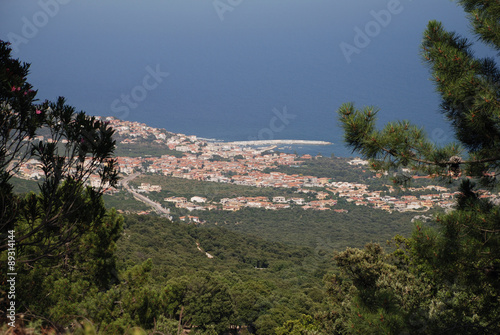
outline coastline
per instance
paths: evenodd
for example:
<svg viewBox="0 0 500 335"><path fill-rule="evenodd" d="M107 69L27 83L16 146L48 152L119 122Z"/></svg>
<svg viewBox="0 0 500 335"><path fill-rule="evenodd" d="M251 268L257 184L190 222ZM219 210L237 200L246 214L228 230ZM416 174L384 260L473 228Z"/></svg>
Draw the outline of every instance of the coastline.
<svg viewBox="0 0 500 335"><path fill-rule="evenodd" d="M327 145L332 145L333 143L325 141L307 140L256 140L254 141L242 141L222 142L222 143L231 145L246 146L250 146L271 145Z"/></svg>

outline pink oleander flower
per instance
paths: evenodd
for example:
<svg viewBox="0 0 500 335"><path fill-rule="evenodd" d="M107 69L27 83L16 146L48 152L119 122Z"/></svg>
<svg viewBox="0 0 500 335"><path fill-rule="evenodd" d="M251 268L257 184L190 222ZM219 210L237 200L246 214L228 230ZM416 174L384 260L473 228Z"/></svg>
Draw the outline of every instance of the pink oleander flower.
<svg viewBox="0 0 500 335"><path fill-rule="evenodd" d="M17 87L17 91L20 91L22 89L19 87Z"/></svg>
<svg viewBox="0 0 500 335"><path fill-rule="evenodd" d="M16 87L14 86L13 85L11 90L12 92L16 91Z"/></svg>
<svg viewBox="0 0 500 335"><path fill-rule="evenodd" d="M37 109L36 112L37 115L39 115L43 112L42 111Z"/></svg>

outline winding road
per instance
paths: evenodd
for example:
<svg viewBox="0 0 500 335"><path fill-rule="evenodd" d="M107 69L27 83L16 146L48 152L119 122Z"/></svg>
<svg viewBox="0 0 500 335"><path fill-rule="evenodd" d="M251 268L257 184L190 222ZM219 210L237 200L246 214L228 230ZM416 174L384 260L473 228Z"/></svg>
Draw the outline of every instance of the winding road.
<svg viewBox="0 0 500 335"><path fill-rule="evenodd" d="M165 214L167 217L170 214L168 210L164 208L161 204L153 201L147 197L138 193L131 188L128 184L131 181L140 175L140 173L134 173L122 179L122 184L125 189L133 195L135 199L144 203L149 206L153 207L153 208L156 212L160 214Z"/></svg>

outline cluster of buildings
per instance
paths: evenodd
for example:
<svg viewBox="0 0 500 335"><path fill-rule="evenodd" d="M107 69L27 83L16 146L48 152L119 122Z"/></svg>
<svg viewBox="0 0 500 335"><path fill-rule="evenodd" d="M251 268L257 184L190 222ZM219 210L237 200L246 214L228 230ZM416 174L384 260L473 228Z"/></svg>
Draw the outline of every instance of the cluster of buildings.
<svg viewBox="0 0 500 335"><path fill-rule="evenodd" d="M272 169L280 165L296 166L312 158L309 154L299 157L294 154L272 152L273 147L259 148L220 142L213 142L192 136L171 133L164 130L147 126L141 123L119 120L112 117L104 118L115 129L120 143L133 143L139 141L150 141L183 153L182 157L167 155L159 157L117 157L121 174L127 175L138 172L157 174L179 178L258 187L289 188L298 193L310 193L316 200L308 201L298 196L290 198L278 197L269 198L265 197L237 197L230 199L223 199L216 203L208 203L204 197L194 197L189 200L181 197L166 198L165 201L175 203L176 208L184 208L190 211L219 209L233 211L246 207L274 210L289 208L292 204L306 209L329 210L337 204L337 200L343 199L358 206L367 206L388 211L404 211L413 210L424 211L435 206L446 207L452 206L455 193L450 193L447 188L436 186L408 189L426 194L418 196L409 195L403 196L386 195L395 193L391 185L388 192L368 190L368 185L360 183L334 182L327 178L272 172ZM28 179L37 179L44 176L37 160L29 160L19 168L18 176ZM137 191L148 192L160 192L162 188L158 185L142 184ZM356 158L348 163L355 166L368 164L364 160ZM98 176L90 176L89 184L98 187L100 182ZM497 199L498 195L485 191L480 196Z"/></svg>
<svg viewBox="0 0 500 335"><path fill-rule="evenodd" d="M162 129L150 127L145 124L136 122L126 121L120 120L113 117L105 117L104 120L115 130L115 134L120 137L122 143L136 143L138 140L143 139L151 140L156 143L164 143L165 140L173 134ZM97 119L101 119L101 117L96 117Z"/></svg>
<svg viewBox="0 0 500 335"><path fill-rule="evenodd" d="M265 196L251 197L246 197L224 198L216 202L214 201L208 202L206 198L197 196L191 197L190 201L184 197L173 197L164 198L164 201L175 204L175 208L182 208L190 211L197 210L213 210L217 209L227 211L237 211L243 208L261 208L269 210L276 210L289 208L293 205L300 206L304 209L325 210L329 210L338 203L337 201L332 199L321 199L308 201L301 197L293 197L287 198L283 196L275 196L270 198Z"/></svg>
<svg viewBox="0 0 500 335"><path fill-rule="evenodd" d="M22 179L31 180L37 180L45 178L45 174L43 170L42 165L38 160L34 159L30 159L17 167L16 176ZM108 183L102 185L101 178L98 174L90 174L86 180L86 184L94 188L101 188L105 189L110 193L116 192L116 190L110 187ZM71 174L78 174L78 172L74 167L67 172ZM84 165L91 164L90 157L84 163Z"/></svg>
<svg viewBox="0 0 500 335"><path fill-rule="evenodd" d="M450 193L448 189L444 187L434 185L417 188L413 187L407 190L411 192L427 193L424 195L417 196L413 195L393 196L386 194L395 194L393 186L388 186L389 192L377 191L368 191L368 185L360 183L333 182L326 189L339 198L345 198L347 202L353 203L358 206L367 206L388 211L427 210L435 206L446 208L450 208L453 204L453 198L458 193Z"/></svg>
<svg viewBox="0 0 500 335"><path fill-rule="evenodd" d="M160 185L152 185L148 183L141 183L141 184L138 188L137 192L160 192L162 188L161 187Z"/></svg>

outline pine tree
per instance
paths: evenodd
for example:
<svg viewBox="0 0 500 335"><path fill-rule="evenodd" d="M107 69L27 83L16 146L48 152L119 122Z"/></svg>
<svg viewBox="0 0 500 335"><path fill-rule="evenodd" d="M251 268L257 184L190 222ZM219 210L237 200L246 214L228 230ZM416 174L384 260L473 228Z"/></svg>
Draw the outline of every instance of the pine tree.
<svg viewBox="0 0 500 335"><path fill-rule="evenodd" d="M421 128L414 126L408 121L391 122L381 130L376 129L375 124L378 108L368 107L358 111L352 103L343 104L338 111L340 121L344 129L346 143L354 149L371 159L372 168L399 172L401 167L436 175L454 178L465 175L475 177L487 184L495 183L500 160L500 71L494 58L475 58L470 41L455 33L446 31L442 24L432 20L424 33L421 51L424 61L429 64L436 87L442 98L441 111L451 123L457 142L441 147L434 144ZM496 51L500 51L500 4L496 1L481 1L458 1L465 9L476 35ZM398 173L395 181L402 182L407 181L410 176Z"/></svg>
<svg viewBox="0 0 500 335"><path fill-rule="evenodd" d="M107 124L82 112L77 113L74 108L65 104L65 100L61 97L55 102L46 101L36 105L36 92L27 81L29 65L11 57L11 50L8 42L0 41L0 252L8 249L8 231L14 231L19 263L31 263L45 257L58 258L69 251L72 241L77 239L104 215L104 209L100 203L100 198L106 187L115 185L117 181L116 159L112 156L115 146L113 137L114 130ZM11 179L18 171L20 167L33 158L44 173L39 183L40 192L22 197L14 194ZM100 186L96 188L89 188L85 186L91 175L99 175ZM45 140L38 140L37 136L43 134Z"/></svg>
<svg viewBox="0 0 500 335"><path fill-rule="evenodd" d="M375 126L377 107L367 107L358 111L352 103L343 104L338 111L339 119L345 132L345 141L349 146L369 159L372 168L393 173L395 183L408 183L412 177L407 171L421 172L461 182L455 210L445 215L437 216L432 229L419 222L411 238L397 237L398 249L393 255L373 257L373 247L356 251L349 250L338 255L336 260L341 269L341 276L332 278L330 285L332 296L338 299L336 307L342 306L332 318L331 326L334 330L349 333L378 324L381 333L450 334L496 334L500 328L500 207L481 197L476 184L497 188L500 158L500 71L495 60L500 50L500 1L464 0L458 2L465 9L476 37L497 52L491 58L478 58L474 56L471 42L456 33L446 31L442 23L431 21L424 32L421 53L423 59L430 67L433 80L442 100L441 111L451 124L456 141L441 147L435 145L422 130L407 121L391 122L379 131Z"/></svg>
<svg viewBox="0 0 500 335"><path fill-rule="evenodd" d="M101 197L106 188L115 185L118 179L116 161L113 155L115 144L113 137L114 130L106 123L68 106L63 98L58 98L56 102L37 103L35 90L27 81L29 65L12 58L9 43L0 41L0 259L4 265L9 258L15 259L15 264L0 271L0 320L5 321L7 308L12 302L16 302L16 313L25 313L26 318L52 318L56 322L62 321L61 315L68 311L78 310L78 305L88 293L109 288L117 279L114 251L116 242L122 230L122 218L113 211L107 212ZM12 179L26 163L37 166L44 174L38 181L39 192L22 195L13 192ZM8 273L17 273L15 299L11 293L8 299L6 294L9 290L7 282ZM88 185L91 176L101 182L95 188Z"/></svg>

